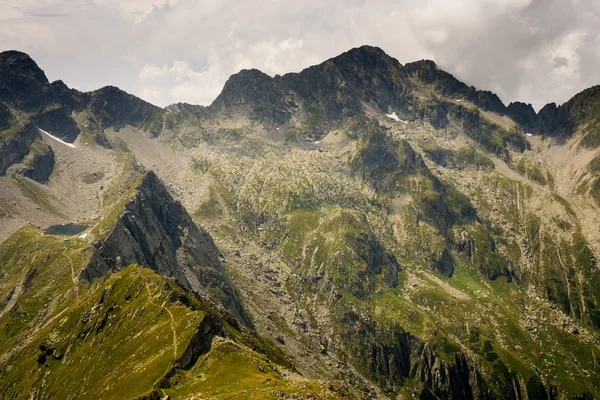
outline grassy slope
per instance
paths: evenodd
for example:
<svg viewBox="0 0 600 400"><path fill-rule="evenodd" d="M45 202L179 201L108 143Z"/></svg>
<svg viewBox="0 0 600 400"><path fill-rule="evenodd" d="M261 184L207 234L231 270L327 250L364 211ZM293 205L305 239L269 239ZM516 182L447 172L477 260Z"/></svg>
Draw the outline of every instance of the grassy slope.
<svg viewBox="0 0 600 400"><path fill-rule="evenodd" d="M0 295L4 300L2 310L0 340L3 350L0 377L0 392L4 398L28 398L32 395L45 398L85 398L124 399L137 397L156 388L159 381L176 365L205 316L216 311L168 279L140 266L131 266L90 286L74 281L89 258L89 244L73 240L66 244L61 237L45 236L30 228L23 228L5 241L0 248L1 272ZM263 343L258 347L267 348L268 344L248 333L239 332L230 327L234 337L247 345L225 342L207 353L190 371L179 371L172 390L168 390L172 398L183 398L193 394L216 396L216 398L243 398L242 387L250 394L269 393L275 389L289 393L309 393L322 391L330 394L323 383L285 378L280 372L286 370L248 347ZM210 377L211 386L204 385L202 374ZM225 368L230 362L235 363L233 368Z"/></svg>
<svg viewBox="0 0 600 400"><path fill-rule="evenodd" d="M315 399L326 399L345 398L347 395L332 388L329 383L309 380L298 376L282 375L283 369L270 361L263 355L252 351L244 346L228 340L221 340L216 343L211 351L199 359L197 363L188 371L183 371L170 380L176 384L163 391L173 398L189 398L190 395L199 393L212 399L257 399L296 398L303 396L310 396Z"/></svg>

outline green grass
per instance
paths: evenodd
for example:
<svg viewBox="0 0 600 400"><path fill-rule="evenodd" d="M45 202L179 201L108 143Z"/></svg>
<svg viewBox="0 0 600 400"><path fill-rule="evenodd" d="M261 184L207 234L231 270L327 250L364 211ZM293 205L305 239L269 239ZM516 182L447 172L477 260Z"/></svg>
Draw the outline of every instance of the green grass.
<svg viewBox="0 0 600 400"><path fill-rule="evenodd" d="M100 238L105 238L113 229L127 202L135 197L138 188L144 178L144 174L135 166L133 156L129 153L115 153L117 165L117 170L109 185L104 192L102 200L103 212L101 216L92 227L90 232L93 237Z"/></svg>
<svg viewBox="0 0 600 400"><path fill-rule="evenodd" d="M471 168L476 170L489 171L495 169L495 164L490 158L470 146L463 146L455 150L447 149L435 145L430 147L426 147L424 150L425 155L429 157L433 161L441 165L460 170Z"/></svg>
<svg viewBox="0 0 600 400"><path fill-rule="evenodd" d="M282 244L282 250L285 255L293 259L299 257L302 251L302 246L308 234L319 226L319 214L313 210L299 209L288 213L287 218L286 233L284 234L286 238Z"/></svg>
<svg viewBox="0 0 600 400"><path fill-rule="evenodd" d="M315 399L335 399L339 396L328 389L329 384L322 382L303 379L293 380L284 378L280 373L281 367L274 364L262 355L251 351L247 348L230 341L221 341L215 345L211 351L204 356L188 371L182 371L171 379L171 387L163 391L174 399L189 398L190 394L199 393L212 399L265 399L296 396L310 396Z"/></svg>
<svg viewBox="0 0 600 400"><path fill-rule="evenodd" d="M513 168L522 175L535 182L541 185L546 185L549 183L553 183L553 177L549 173L545 172L545 170L541 163L529 159L525 157L521 157L518 162Z"/></svg>
<svg viewBox="0 0 600 400"><path fill-rule="evenodd" d="M92 247L86 242L75 239L66 244L61 237L46 236L31 228L22 228L0 245L0 298L4 300L0 317L0 342L5 360L0 372L0 397L27 399L33 391L42 397L63 398L131 399L158 389L165 376L171 376L172 386L167 392L174 398L185 398L196 393L214 398L266 398L275 390L289 395L314 394L319 398L337 398L329 384L302 379L298 380L286 378L279 371L292 366L277 347L249 331L240 331L221 320L235 340L218 345L201 358L188 370L181 370L180 359L210 313L212 322L221 318L214 306L189 293L173 281L141 266L130 266L119 272L100 279L92 285L80 283L76 278L90 259Z"/></svg>
<svg viewBox="0 0 600 400"><path fill-rule="evenodd" d="M81 287L77 297L73 293L62 317L55 320L31 336L32 341L10 358L8 363L19 367L9 369L0 378L0 391L5 394L11 394L18 398L27 398L30 387L38 387L45 375L43 392L53 398L66 398L70 396L115 399L132 398L146 391L171 368L173 361L181 355L204 314L168 301L172 292L182 290L164 278L160 277L150 270L139 267L129 267L118 274L110 277L100 286L93 288ZM67 287L50 287L41 275L35 277L35 284L31 291L37 296L49 291L54 294L68 295ZM175 357L171 317L163 308L168 306L174 318L173 328L177 333L179 346ZM51 350L51 354L40 365L41 345ZM19 299L19 307L23 307L25 299ZM149 291L155 297L150 300ZM68 281L72 284L69 270Z"/></svg>
<svg viewBox="0 0 600 400"><path fill-rule="evenodd" d="M7 129L0 131L0 145L4 145L9 143L9 142L18 138L23 131L24 126L19 123L13 117L9 122L9 126Z"/></svg>
<svg viewBox="0 0 600 400"><path fill-rule="evenodd" d="M63 105L60 103L55 103L46 107L42 112L42 114L45 113L63 108Z"/></svg>

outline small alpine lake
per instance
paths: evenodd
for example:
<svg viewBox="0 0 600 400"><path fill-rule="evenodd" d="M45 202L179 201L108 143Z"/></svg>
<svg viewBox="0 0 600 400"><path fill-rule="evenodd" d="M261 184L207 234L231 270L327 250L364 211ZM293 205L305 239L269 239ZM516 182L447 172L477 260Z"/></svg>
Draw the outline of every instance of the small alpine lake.
<svg viewBox="0 0 600 400"><path fill-rule="evenodd" d="M50 226L44 230L44 234L55 235L64 235L69 236L76 235L86 230L89 225L81 224L68 223L64 224L54 225Z"/></svg>

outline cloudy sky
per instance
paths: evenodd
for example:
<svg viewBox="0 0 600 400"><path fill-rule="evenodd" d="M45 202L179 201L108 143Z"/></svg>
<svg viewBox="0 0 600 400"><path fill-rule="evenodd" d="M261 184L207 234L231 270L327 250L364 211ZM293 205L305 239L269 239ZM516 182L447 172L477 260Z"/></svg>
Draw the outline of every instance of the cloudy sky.
<svg viewBox="0 0 600 400"><path fill-rule="evenodd" d="M298 71L359 45L368 44L378 46L403 63L425 58L433 59L443 68L469 84L496 92L505 103L516 100L532 103L536 109L551 101L562 103L582 89L600 83L600 1L590 0L252 0L0 0L0 50L16 49L29 53L45 71L50 80L62 79L70 86L82 90L93 90L110 83L162 107L177 101L208 105L217 96L228 77L243 68L257 68L271 75Z"/></svg>

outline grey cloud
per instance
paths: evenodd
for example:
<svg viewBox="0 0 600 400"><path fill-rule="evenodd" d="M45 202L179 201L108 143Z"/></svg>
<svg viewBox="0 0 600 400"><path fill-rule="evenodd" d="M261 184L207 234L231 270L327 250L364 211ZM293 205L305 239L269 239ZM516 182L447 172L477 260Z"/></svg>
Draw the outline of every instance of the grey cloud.
<svg viewBox="0 0 600 400"><path fill-rule="evenodd" d="M554 58L553 67L554 68L558 68L566 66L568 66L569 62L569 59L565 57L559 56L558 56Z"/></svg>
<svg viewBox="0 0 600 400"><path fill-rule="evenodd" d="M379 46L403 63L429 57L462 80L479 88L493 90L506 102L518 100L532 103L537 108L550 101L563 102L582 89L600 83L598 41L600 33L600 12L596 0L320 0L293 2L278 0L249 1L245 0L103 0L70 2L45 0L0 1L0 22L6 21L1 15L14 18L10 26L0 23L0 49L16 48L30 53L52 79L62 79L68 84L83 90L90 90L106 84L113 84L159 105L180 101L208 104L217 96L228 76L242 68L258 68L271 75L297 71L359 45L370 44ZM50 12L65 14L63 18L36 18L28 13ZM23 10L20 14L3 12L17 5Z"/></svg>

